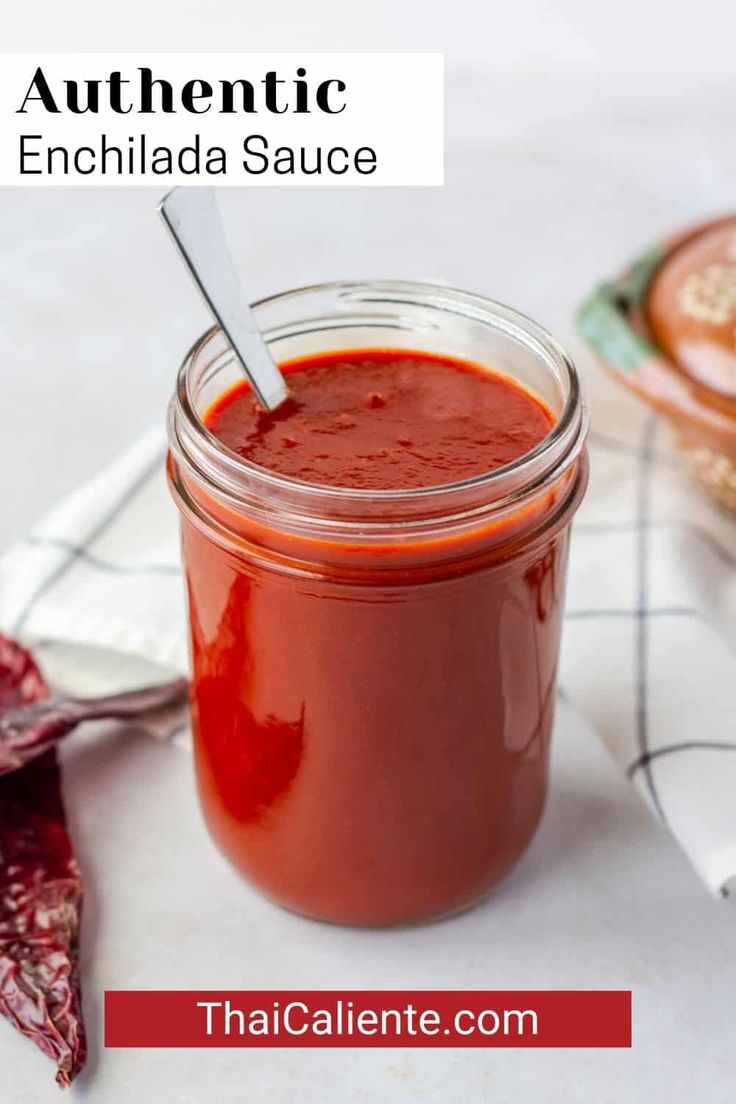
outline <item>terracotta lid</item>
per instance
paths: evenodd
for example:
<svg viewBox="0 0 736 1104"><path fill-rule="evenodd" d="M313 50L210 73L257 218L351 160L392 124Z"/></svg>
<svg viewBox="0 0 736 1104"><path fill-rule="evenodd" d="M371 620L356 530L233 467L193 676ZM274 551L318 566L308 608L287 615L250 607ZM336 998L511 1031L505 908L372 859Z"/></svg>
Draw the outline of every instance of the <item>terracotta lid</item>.
<svg viewBox="0 0 736 1104"><path fill-rule="evenodd" d="M655 272L646 294L645 311L648 326L659 348L687 376L702 399L732 411L736 400L736 216L702 228L686 238L668 253Z"/></svg>
<svg viewBox="0 0 736 1104"><path fill-rule="evenodd" d="M678 447L699 482L718 502L736 512L736 215L730 214L655 244L615 279L599 285L581 306L577 318L580 331L611 372L637 396L665 417L673 429Z"/></svg>

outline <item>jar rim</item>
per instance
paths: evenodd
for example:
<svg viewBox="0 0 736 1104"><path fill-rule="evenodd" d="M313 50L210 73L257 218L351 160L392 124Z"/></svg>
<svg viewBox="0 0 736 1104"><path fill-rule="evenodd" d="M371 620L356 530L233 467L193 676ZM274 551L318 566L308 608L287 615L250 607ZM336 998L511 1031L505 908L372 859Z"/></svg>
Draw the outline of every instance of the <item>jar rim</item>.
<svg viewBox="0 0 736 1104"><path fill-rule="evenodd" d="M254 312L316 294L331 294L368 302L374 294L377 302L428 307L468 316L499 331L523 345L557 372L565 389L564 404L551 429L535 447L502 467L461 480L424 487L379 489L353 488L307 482L269 470L246 459L217 439L197 412L191 370L210 342L223 332L214 324L193 343L179 370L175 395L170 408L169 435L173 454L210 483L238 498L238 483L244 483L242 490L284 503L309 496L310 514L335 518L334 509L367 506L411 506L428 516L446 513L440 504L444 502L452 514L451 500L479 494L484 505L506 506L528 493L529 489L568 468L583 447L588 418L577 371L565 348L543 327L519 311L485 297L440 284L388 279L326 281L293 289L262 298L253 304Z"/></svg>

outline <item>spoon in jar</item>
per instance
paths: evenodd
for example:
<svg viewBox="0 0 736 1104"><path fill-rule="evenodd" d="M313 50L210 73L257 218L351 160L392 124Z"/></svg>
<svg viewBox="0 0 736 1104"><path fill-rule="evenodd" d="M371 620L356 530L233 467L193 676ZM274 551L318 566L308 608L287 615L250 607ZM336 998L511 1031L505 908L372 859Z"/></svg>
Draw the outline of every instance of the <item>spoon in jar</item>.
<svg viewBox="0 0 736 1104"><path fill-rule="evenodd" d="M239 364L263 406L271 412L287 398L288 391L284 380L259 329L229 251L213 187L177 187L169 192L159 204L158 209L180 253L213 315L228 341Z"/></svg>

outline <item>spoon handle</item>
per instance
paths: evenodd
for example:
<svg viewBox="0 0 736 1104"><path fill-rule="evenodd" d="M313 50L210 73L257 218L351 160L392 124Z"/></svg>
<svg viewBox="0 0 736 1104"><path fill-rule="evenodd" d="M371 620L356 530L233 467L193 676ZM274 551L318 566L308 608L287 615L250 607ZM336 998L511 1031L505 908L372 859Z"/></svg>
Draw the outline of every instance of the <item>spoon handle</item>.
<svg viewBox="0 0 736 1104"><path fill-rule="evenodd" d="M283 402L288 393L285 381L275 362L259 329L229 251L213 187L178 187L169 192L159 204L159 212L212 313L219 324L244 372L262 404L269 410L273 410Z"/></svg>
<svg viewBox="0 0 736 1104"><path fill-rule="evenodd" d="M167 683L94 699L49 698L0 713L0 776L20 768L43 753L83 722L93 720L140 720L164 711L185 717L188 704L188 682L182 678Z"/></svg>

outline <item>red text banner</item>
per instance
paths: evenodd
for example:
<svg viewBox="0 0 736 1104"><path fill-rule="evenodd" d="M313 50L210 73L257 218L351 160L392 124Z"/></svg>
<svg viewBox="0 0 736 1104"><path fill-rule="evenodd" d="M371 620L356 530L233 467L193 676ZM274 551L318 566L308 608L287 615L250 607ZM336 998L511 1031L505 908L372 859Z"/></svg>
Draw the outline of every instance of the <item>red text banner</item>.
<svg viewBox="0 0 736 1104"><path fill-rule="evenodd" d="M280 991L109 991L105 993L105 1046L118 1048L235 1047L527 1047L531 1048L604 1047L630 1047L632 1043L631 993L627 991Z"/></svg>

